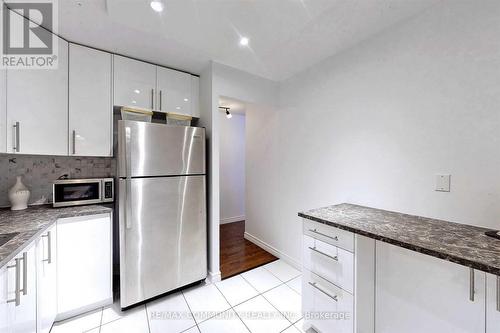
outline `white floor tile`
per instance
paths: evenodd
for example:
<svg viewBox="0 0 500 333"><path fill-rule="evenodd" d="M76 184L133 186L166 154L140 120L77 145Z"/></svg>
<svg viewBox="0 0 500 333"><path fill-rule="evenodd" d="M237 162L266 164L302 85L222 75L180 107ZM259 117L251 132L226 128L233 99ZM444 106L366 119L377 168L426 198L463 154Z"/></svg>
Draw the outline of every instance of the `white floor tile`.
<svg viewBox="0 0 500 333"><path fill-rule="evenodd" d="M141 306L139 310L133 311L132 310L124 312L125 314L118 319L101 326L101 333L149 333L148 322L146 312L144 306Z"/></svg>
<svg viewBox="0 0 500 333"><path fill-rule="evenodd" d="M241 304L234 308L242 320L252 333L278 333L289 327L291 323L265 299L261 295Z"/></svg>
<svg viewBox="0 0 500 333"><path fill-rule="evenodd" d="M195 319L199 323L214 316L218 313L222 312L230 308L230 306L224 298L220 291L216 287L213 283L208 285L198 286L189 289L183 292L189 307L193 314Z"/></svg>
<svg viewBox="0 0 500 333"><path fill-rule="evenodd" d="M297 328L292 325L293 326L291 326L282 332L283 333L300 333L300 332Z"/></svg>
<svg viewBox="0 0 500 333"><path fill-rule="evenodd" d="M244 279L248 282L260 293L264 292L281 284L282 282L267 270L261 267L257 268L241 274Z"/></svg>
<svg viewBox="0 0 500 333"><path fill-rule="evenodd" d="M258 292L246 281L239 275L230 278L216 283L216 287L220 290L232 307L249 299L258 295Z"/></svg>
<svg viewBox="0 0 500 333"><path fill-rule="evenodd" d="M292 323L296 322L302 318L301 305L301 296L285 284L271 290L262 295L276 308Z"/></svg>
<svg viewBox="0 0 500 333"><path fill-rule="evenodd" d="M306 333L306 332L303 328L304 319L301 319L301 320L295 323L294 325L295 327L299 332ZM310 329L309 328L308 332L314 332L314 330Z"/></svg>
<svg viewBox="0 0 500 333"><path fill-rule="evenodd" d="M146 310L149 322L151 333L178 333L186 330L196 325L192 315L184 298L182 293L175 293L146 304Z"/></svg>
<svg viewBox="0 0 500 333"><path fill-rule="evenodd" d="M93 329L99 327L101 323L102 309L94 311L63 321L55 323L50 333L79 333Z"/></svg>
<svg viewBox="0 0 500 333"><path fill-rule="evenodd" d="M215 316L215 317L203 322L199 324L199 330L203 333L249 333L248 329L247 329L243 323L232 309L228 310Z"/></svg>
<svg viewBox="0 0 500 333"><path fill-rule="evenodd" d="M302 292L302 276L299 276L287 282L286 284L295 291L299 294L303 293Z"/></svg>
<svg viewBox="0 0 500 333"><path fill-rule="evenodd" d="M130 309L125 311L121 311L118 301L111 306L106 308L104 308L102 318L102 325L106 324L124 317L129 316L138 312L145 312L145 308L144 305L141 305Z"/></svg>
<svg viewBox="0 0 500 333"><path fill-rule="evenodd" d="M97 328L93 329L89 331L85 331L85 333L98 333L100 332L100 328Z"/></svg>
<svg viewBox="0 0 500 333"><path fill-rule="evenodd" d="M282 260L278 260L263 266L263 267L269 271L279 279L284 282L288 281L300 275L302 273L301 272L293 267Z"/></svg>
<svg viewBox="0 0 500 333"><path fill-rule="evenodd" d="M183 333L200 333L199 329L196 326L192 328L182 332Z"/></svg>

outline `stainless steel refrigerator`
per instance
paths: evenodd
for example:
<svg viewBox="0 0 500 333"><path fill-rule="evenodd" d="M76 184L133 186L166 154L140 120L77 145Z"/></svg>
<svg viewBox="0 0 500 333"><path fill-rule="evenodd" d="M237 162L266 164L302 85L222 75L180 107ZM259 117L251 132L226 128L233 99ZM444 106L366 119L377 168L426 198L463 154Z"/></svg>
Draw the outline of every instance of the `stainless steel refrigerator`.
<svg viewBox="0 0 500 333"><path fill-rule="evenodd" d="M175 289L206 278L207 272L206 186L205 151L205 130L201 128L120 120L118 124L118 171L119 175L118 190L120 269L120 297L121 307L125 308Z"/></svg>

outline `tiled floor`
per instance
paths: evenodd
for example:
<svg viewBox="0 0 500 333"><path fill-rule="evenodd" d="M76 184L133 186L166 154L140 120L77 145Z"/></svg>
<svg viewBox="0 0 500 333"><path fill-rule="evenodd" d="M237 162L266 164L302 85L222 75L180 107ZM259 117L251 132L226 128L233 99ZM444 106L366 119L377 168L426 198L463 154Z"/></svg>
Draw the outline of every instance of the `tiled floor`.
<svg viewBox="0 0 500 333"><path fill-rule="evenodd" d="M163 333L237 333L242 332L261 333L302 333L301 294L301 273L283 261L279 260L214 284L204 284L173 294L121 313L117 306L106 308L56 324L50 332L54 333Z"/></svg>

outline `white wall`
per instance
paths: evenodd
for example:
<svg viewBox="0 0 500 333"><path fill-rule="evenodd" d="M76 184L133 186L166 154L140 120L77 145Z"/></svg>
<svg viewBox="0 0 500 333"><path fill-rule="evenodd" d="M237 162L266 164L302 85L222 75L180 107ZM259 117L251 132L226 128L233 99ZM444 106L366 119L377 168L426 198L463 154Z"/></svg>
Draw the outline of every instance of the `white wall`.
<svg viewBox="0 0 500 333"><path fill-rule="evenodd" d="M232 119L227 119L224 112L219 111L220 147L220 223L227 223L245 220L245 114L233 114Z"/></svg>
<svg viewBox="0 0 500 333"><path fill-rule="evenodd" d="M246 232L293 259L300 262L301 224L296 212L337 203L347 202L500 229L500 44L498 40L500 29L500 1L460 1L456 0L434 8L407 22L394 27L283 82L280 87L280 109L247 108L247 159L254 167L247 166ZM452 174L452 193L434 192L435 174L448 173Z"/></svg>

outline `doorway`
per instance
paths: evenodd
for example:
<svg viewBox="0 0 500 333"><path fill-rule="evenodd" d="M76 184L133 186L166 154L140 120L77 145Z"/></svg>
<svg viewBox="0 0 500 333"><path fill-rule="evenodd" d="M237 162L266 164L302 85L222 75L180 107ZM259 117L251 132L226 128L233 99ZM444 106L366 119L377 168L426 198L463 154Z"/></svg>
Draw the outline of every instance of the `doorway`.
<svg viewBox="0 0 500 333"><path fill-rule="evenodd" d="M245 139L246 109L245 103L231 98L219 97L219 110L220 150L219 160L220 174L219 178L220 200L220 262L221 278L224 279L271 262L278 258L244 238L245 226L245 173L246 159L245 154L246 148Z"/></svg>

